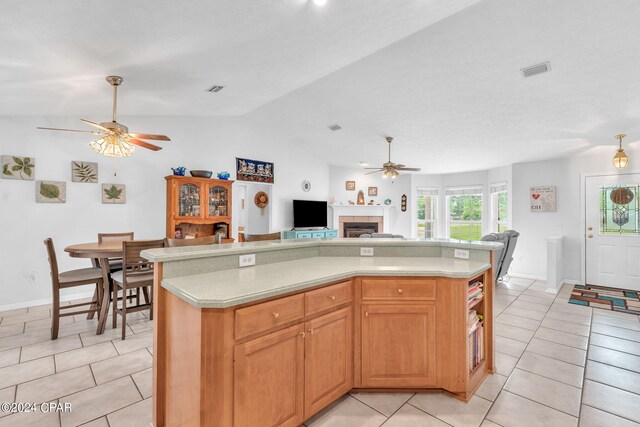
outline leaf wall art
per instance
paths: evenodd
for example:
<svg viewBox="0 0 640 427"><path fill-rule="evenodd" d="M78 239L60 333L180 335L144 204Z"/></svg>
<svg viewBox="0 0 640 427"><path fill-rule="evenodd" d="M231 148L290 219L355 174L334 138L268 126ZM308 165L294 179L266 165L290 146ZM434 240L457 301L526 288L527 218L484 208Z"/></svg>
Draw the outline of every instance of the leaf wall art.
<svg viewBox="0 0 640 427"><path fill-rule="evenodd" d="M91 183L98 183L98 163L91 162L73 161L71 162L72 172L72 182Z"/></svg>
<svg viewBox="0 0 640 427"><path fill-rule="evenodd" d="M41 203L66 203L66 182L54 181L36 181L36 202Z"/></svg>
<svg viewBox="0 0 640 427"><path fill-rule="evenodd" d="M123 184L102 184L102 203L107 204L126 204L126 186Z"/></svg>
<svg viewBox="0 0 640 427"><path fill-rule="evenodd" d="M2 172L1 176L6 179L25 180L34 180L35 176L35 159L32 157L22 157L7 155L3 155L1 158Z"/></svg>

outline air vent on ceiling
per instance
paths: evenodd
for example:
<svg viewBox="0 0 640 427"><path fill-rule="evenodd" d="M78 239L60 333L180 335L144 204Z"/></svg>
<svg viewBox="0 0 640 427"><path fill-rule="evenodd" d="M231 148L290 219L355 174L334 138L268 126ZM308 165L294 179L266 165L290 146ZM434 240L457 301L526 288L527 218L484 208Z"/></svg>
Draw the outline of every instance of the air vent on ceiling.
<svg viewBox="0 0 640 427"><path fill-rule="evenodd" d="M522 69L521 68L521 72L524 78L528 78L529 77L547 72L551 70L549 61L544 63L540 64L539 64Z"/></svg>
<svg viewBox="0 0 640 427"><path fill-rule="evenodd" d="M337 124L333 124L335 125L328 126L329 129L333 131L337 131L342 129L343 128L339 125Z"/></svg>
<svg viewBox="0 0 640 427"><path fill-rule="evenodd" d="M213 93L221 91L224 87L225 86L215 85L207 89L207 92L211 92Z"/></svg>

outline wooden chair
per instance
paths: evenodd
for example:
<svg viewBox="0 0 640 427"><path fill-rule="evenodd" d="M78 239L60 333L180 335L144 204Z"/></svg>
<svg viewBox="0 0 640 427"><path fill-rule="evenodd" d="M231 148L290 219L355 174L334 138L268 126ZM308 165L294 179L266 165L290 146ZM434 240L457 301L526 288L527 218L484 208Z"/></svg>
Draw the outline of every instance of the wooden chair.
<svg viewBox="0 0 640 427"><path fill-rule="evenodd" d="M238 242L254 242L258 241L277 240L281 240L281 233L279 232L272 233L266 234L247 234L243 232L238 233Z"/></svg>
<svg viewBox="0 0 640 427"><path fill-rule="evenodd" d="M52 317L51 340L57 339L59 328L59 318L63 317L87 313L100 313L101 304L103 293L104 280L101 269L96 267L73 270L59 273L57 259L53 242L51 238L47 238L44 242L47 250L51 273L53 297L52 308ZM92 301L84 303L73 304L66 306L60 306L60 289L86 285L88 284L96 284L96 290ZM81 306L91 306L88 310L61 313L61 309L69 309Z"/></svg>
<svg viewBox="0 0 640 427"><path fill-rule="evenodd" d="M113 290L112 300L113 310L113 328L117 327L117 314L122 315L122 340L126 339L126 318L127 312L133 312L150 309L150 319L153 319L153 309L152 304L154 263L141 257L140 253L145 249L164 248L164 240L147 240L145 241L123 241L123 269L112 274ZM130 298L124 297L130 289L136 289L136 302L134 306L129 306ZM122 307L118 309L118 293L121 288L123 297L121 299ZM140 289L144 295L145 303L140 303Z"/></svg>
<svg viewBox="0 0 640 427"><path fill-rule="evenodd" d="M125 232L123 233L98 233L98 243L109 242L134 241L134 232ZM109 258L109 271L114 272L122 269L122 258Z"/></svg>
<svg viewBox="0 0 640 427"><path fill-rule="evenodd" d="M215 244L219 244L223 237L219 234L214 235L200 238L188 239L173 239L165 238L164 241L165 247L176 247L195 246Z"/></svg>

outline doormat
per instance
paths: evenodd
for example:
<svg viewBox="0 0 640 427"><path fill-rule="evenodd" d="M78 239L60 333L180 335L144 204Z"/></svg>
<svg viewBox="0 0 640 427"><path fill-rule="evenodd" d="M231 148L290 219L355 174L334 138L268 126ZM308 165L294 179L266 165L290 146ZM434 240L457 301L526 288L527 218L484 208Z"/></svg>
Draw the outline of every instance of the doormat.
<svg viewBox="0 0 640 427"><path fill-rule="evenodd" d="M640 292L636 291L592 285L575 285L569 299L569 303L631 314L640 315Z"/></svg>

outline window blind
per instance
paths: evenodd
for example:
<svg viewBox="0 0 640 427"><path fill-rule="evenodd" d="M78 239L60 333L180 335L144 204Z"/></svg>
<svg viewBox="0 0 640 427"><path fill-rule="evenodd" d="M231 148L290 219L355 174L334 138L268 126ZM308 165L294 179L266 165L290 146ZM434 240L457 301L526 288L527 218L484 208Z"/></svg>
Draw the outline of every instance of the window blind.
<svg viewBox="0 0 640 427"><path fill-rule="evenodd" d="M471 186L467 187L457 187L447 188L444 193L448 196L455 195L453 196L460 195L482 195L483 186Z"/></svg>
<svg viewBox="0 0 640 427"><path fill-rule="evenodd" d="M436 188L417 188L417 196L437 196L438 194L438 189Z"/></svg>
<svg viewBox="0 0 640 427"><path fill-rule="evenodd" d="M507 182L505 181L506 182L502 182L490 184L490 193L506 192L507 190Z"/></svg>

